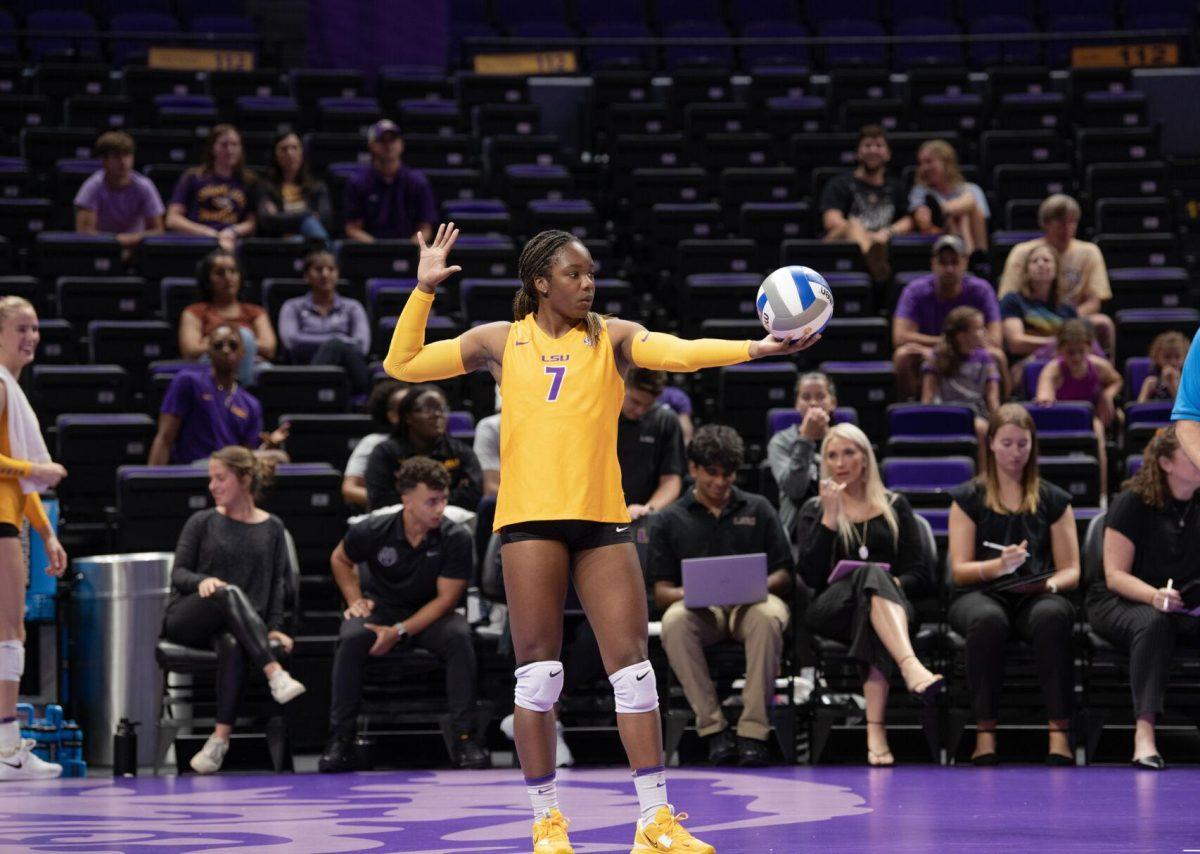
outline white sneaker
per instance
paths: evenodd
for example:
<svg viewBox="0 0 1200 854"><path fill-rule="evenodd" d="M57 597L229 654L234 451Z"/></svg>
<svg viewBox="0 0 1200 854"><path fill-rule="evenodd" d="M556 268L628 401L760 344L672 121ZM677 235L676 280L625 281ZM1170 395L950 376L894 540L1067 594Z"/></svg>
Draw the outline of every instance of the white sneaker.
<svg viewBox="0 0 1200 854"><path fill-rule="evenodd" d="M306 692L306 687L294 678L285 670L278 670L268 680L271 693L274 700L281 705L287 703Z"/></svg>
<svg viewBox="0 0 1200 854"><path fill-rule="evenodd" d="M229 742L218 738L214 736L210 736L199 752L192 757L189 764L196 773L204 775L215 773L220 769L229 748Z"/></svg>
<svg viewBox="0 0 1200 854"><path fill-rule="evenodd" d="M0 755L0 781L51 779L60 777L62 773L62 765L43 760L32 751L37 742L32 739L23 739L19 748L11 753Z"/></svg>
<svg viewBox="0 0 1200 854"><path fill-rule="evenodd" d="M570 749L564 740L563 729L561 722L556 721L556 755L555 759L556 767L571 767L574 763L574 758Z"/></svg>

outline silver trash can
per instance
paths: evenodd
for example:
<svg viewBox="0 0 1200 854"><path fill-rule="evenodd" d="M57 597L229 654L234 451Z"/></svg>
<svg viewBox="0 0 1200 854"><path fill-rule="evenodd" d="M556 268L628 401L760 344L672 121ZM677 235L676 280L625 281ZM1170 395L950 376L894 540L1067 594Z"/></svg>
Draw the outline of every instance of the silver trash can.
<svg viewBox="0 0 1200 854"><path fill-rule="evenodd" d="M70 616L70 687L84 735L84 754L89 765L112 766L113 735L121 718L139 722L138 765L153 765L162 678L154 656L169 592L173 553L151 552L84 557L71 561L74 582Z"/></svg>

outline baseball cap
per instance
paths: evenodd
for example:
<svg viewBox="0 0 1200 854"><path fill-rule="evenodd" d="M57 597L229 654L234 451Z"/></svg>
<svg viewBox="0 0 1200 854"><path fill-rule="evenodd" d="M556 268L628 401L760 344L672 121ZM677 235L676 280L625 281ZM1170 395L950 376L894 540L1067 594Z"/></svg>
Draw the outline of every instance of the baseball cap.
<svg viewBox="0 0 1200 854"><path fill-rule="evenodd" d="M392 121L388 119L382 119L371 125L368 131L368 142L372 143L378 140L386 134L400 135L400 131L397 125Z"/></svg>
<svg viewBox="0 0 1200 854"><path fill-rule="evenodd" d="M953 251L959 255L967 255L965 244L958 236L948 234L944 234L937 239L932 245L931 254L935 256L944 250L948 249Z"/></svg>

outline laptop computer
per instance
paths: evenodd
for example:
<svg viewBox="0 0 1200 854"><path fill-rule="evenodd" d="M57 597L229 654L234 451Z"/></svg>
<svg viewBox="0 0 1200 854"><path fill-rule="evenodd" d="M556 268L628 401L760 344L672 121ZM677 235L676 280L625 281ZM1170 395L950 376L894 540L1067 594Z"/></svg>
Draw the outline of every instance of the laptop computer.
<svg viewBox="0 0 1200 854"><path fill-rule="evenodd" d="M683 559L681 565L685 607L693 608L720 606L731 606L762 601L767 597L767 557L765 553L752 553L712 557Z"/></svg>

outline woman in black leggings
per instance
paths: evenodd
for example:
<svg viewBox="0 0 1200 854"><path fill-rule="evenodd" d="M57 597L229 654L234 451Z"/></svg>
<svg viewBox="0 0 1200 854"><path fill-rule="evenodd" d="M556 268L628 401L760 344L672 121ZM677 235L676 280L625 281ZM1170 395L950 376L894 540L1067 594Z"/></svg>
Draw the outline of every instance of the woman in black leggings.
<svg viewBox="0 0 1200 854"><path fill-rule="evenodd" d="M1031 643L1049 723L1048 765L1074 765L1068 738L1074 680L1074 660L1071 640L1075 616L1072 603L1062 594L1076 587L1079 580L1079 548L1069 493L1039 478L1036 432L1028 411L1020 404L1006 404L992 413L987 430L986 467L982 476L952 491L948 557L957 589L948 613L950 626L965 638L967 679L977 724L976 744L972 759L977 766L997 764L995 733L1005 660L1005 646L1011 635ZM1053 567L1054 575L1000 592L977 588L1024 568L1023 573L1031 576Z"/></svg>
<svg viewBox="0 0 1200 854"><path fill-rule="evenodd" d="M281 520L256 506L255 500L265 477L265 465L248 449L232 445L217 452L209 459L209 488L217 507L195 513L184 526L176 551L172 576L173 594L164 618L163 636L170 641L192 647L215 647L218 654L216 726L212 735L189 763L198 774L210 774L219 770L228 748L249 660L265 674L275 702L286 703L303 693L306 688L286 672L275 658L269 642L275 641L289 653L294 641L282 631L286 579L289 567L285 528Z"/></svg>
<svg viewBox="0 0 1200 854"><path fill-rule="evenodd" d="M1142 469L1125 483L1107 511L1104 535L1102 580L1093 578L1087 592L1087 612L1093 631L1130 655L1129 669L1135 717L1133 764L1141 769L1162 770L1166 765L1157 748L1154 728L1162 707L1173 652L1177 645L1200 646L1200 619L1185 612L1184 593L1189 600L1200 583L1200 512L1197 508L1200 472L1180 446L1174 425L1156 434L1144 451Z"/></svg>

